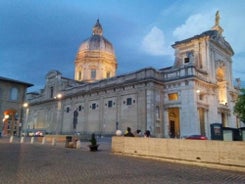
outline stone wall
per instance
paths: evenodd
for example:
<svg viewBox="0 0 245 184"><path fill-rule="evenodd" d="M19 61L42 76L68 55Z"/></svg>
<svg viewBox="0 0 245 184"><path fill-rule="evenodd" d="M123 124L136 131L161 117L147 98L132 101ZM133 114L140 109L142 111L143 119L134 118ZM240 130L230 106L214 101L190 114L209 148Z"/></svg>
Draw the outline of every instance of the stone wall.
<svg viewBox="0 0 245 184"><path fill-rule="evenodd" d="M112 137L112 152L117 154L121 154L159 159L176 162L189 163L208 166L209 167L237 170L241 171L245 171L245 142L219 141L209 141L177 139L148 138L134 137L136 138L120 137Z"/></svg>

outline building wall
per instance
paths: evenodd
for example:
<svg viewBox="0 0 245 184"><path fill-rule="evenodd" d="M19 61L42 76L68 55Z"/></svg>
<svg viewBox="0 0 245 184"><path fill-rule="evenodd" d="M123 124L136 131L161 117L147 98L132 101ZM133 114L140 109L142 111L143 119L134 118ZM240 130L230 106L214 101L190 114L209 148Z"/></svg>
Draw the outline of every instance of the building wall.
<svg viewBox="0 0 245 184"><path fill-rule="evenodd" d="M199 141L195 140L175 139L158 139L134 137L135 138L121 137L112 137L112 152L116 154L123 154L127 155L143 157L166 160L172 162L180 162L184 163L195 164L217 168L229 169L239 171L245 171L245 156L244 152L245 142L231 141Z"/></svg>
<svg viewBox="0 0 245 184"><path fill-rule="evenodd" d="M141 84L138 85L129 85L126 87L119 87L112 90L100 91L96 93L89 94L82 96L74 97L64 100L63 108L63 127L62 132L71 132L72 128L73 111L77 108L79 114L78 118L78 122L76 131L83 133L94 132L104 134L113 134L118 129L125 130L129 125L134 131L138 129L146 130L146 113L145 104L146 94L145 92L147 87ZM68 112L66 111L67 107L68 108L72 109ZM149 111L153 112L154 108Z"/></svg>
<svg viewBox="0 0 245 184"><path fill-rule="evenodd" d="M149 129L153 136L160 137L181 137L193 134L204 134L210 138L210 124L215 123L222 123L224 126L237 127L237 120L232 112L235 100L238 94L238 90L232 85L232 59L233 51L222 35L215 30L210 30L185 40L177 42L173 45L175 52L175 60L173 66L157 70L152 68L146 68L127 74L87 83L88 78L84 81L80 83L76 81L62 77L61 73L54 71L48 73L44 90L40 95L35 98L30 99L30 103L31 107L29 121L33 124L32 127L42 127L47 129L51 133L70 133L79 132L84 133L113 134L117 128L125 132L128 126L134 131L138 129L144 131ZM94 49L90 52L86 50L86 56L81 52L75 63L75 77L77 73L83 66L82 72L84 76L90 76L90 71L91 67L95 67L100 77L104 78L104 72L111 67L116 70L116 65L115 56L111 57L110 62L106 62L106 54L101 53L101 59ZM74 130L74 111L78 112L77 126ZM63 98L59 99L55 98L58 93L62 93ZM53 98L50 90L53 89Z"/></svg>
<svg viewBox="0 0 245 184"><path fill-rule="evenodd" d="M216 85L202 80L202 76L194 66L189 66L186 68L179 69L169 74L161 75L161 72L151 68L143 69L133 73L99 81L95 83L81 84L67 90L60 90L63 94L62 99L51 98L47 99L42 95L38 98L34 98L30 104L31 111L30 112L29 123L34 124L29 127L37 127L46 129L51 133L60 133L64 134L78 132L87 134L93 132L100 134L114 134L116 129L125 130L129 126L134 132L138 129L143 131L150 130L153 136L160 137L170 137L171 122L172 112L175 114L175 133L174 137L180 137L192 134L198 134L203 130L208 137L210 137L210 124L217 122L221 122L221 117L219 110L218 94ZM73 128L73 112L78 109L78 123L75 131ZM173 93L178 95L178 99L170 100L168 95ZM163 82L162 77L171 78L172 80L168 82ZM180 80L174 80L176 75L183 75ZM202 109L203 115L200 117L200 109ZM235 126L233 122L229 122L230 126ZM61 84L57 80L56 85ZM229 109L229 105L223 108ZM231 113L228 115L234 119ZM202 91L197 94L197 90ZM197 76L201 77L198 80ZM201 121L204 123L202 126Z"/></svg>
<svg viewBox="0 0 245 184"><path fill-rule="evenodd" d="M2 135L19 135L23 121L23 105L25 101L25 95L27 87L31 86L31 84L26 83L19 81L14 80L1 77L0 82L0 120L1 118L0 126L0 130L2 133Z"/></svg>

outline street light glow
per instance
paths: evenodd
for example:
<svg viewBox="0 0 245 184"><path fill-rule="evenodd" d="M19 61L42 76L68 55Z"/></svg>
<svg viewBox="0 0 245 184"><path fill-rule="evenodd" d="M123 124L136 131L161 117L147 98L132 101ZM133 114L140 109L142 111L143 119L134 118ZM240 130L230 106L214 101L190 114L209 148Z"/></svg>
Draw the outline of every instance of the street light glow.
<svg viewBox="0 0 245 184"><path fill-rule="evenodd" d="M60 94L57 94L57 98L59 99L62 98L62 94L58 93Z"/></svg>
<svg viewBox="0 0 245 184"><path fill-rule="evenodd" d="M25 107L28 107L28 103L24 103L23 106L23 107L27 108Z"/></svg>

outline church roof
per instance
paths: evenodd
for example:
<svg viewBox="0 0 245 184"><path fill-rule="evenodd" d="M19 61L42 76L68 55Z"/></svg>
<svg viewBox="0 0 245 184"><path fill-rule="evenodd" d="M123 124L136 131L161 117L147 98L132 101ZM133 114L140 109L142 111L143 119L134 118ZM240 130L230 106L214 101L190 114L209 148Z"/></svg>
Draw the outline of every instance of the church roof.
<svg viewBox="0 0 245 184"><path fill-rule="evenodd" d="M34 86L33 85L33 84L21 81L17 80L4 77L0 76L0 81L9 82L19 84L24 85L28 87Z"/></svg>
<svg viewBox="0 0 245 184"><path fill-rule="evenodd" d="M108 52L112 54L114 54L114 50L112 45L103 35L103 29L98 19L94 27L93 28L93 33L91 37L84 41L81 45L79 49L79 51L92 51L96 50Z"/></svg>

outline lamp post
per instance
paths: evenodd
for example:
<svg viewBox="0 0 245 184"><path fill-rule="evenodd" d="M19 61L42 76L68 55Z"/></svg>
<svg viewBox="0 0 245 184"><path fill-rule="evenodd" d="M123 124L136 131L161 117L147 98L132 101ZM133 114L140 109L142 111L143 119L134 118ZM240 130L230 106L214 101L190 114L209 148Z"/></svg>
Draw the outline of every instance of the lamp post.
<svg viewBox="0 0 245 184"><path fill-rule="evenodd" d="M54 146L56 145L56 141L58 133L58 128L60 120L61 103L62 94L60 93L59 93L53 98L57 99L57 111L56 122L55 131L55 135L52 139L52 145Z"/></svg>
<svg viewBox="0 0 245 184"><path fill-rule="evenodd" d="M28 122L27 124L28 120L29 110L29 105L26 101L23 105L23 107L25 110L24 119L23 117L24 121L23 120L22 125L23 129L27 129L28 127ZM25 124L25 128L24 126Z"/></svg>

